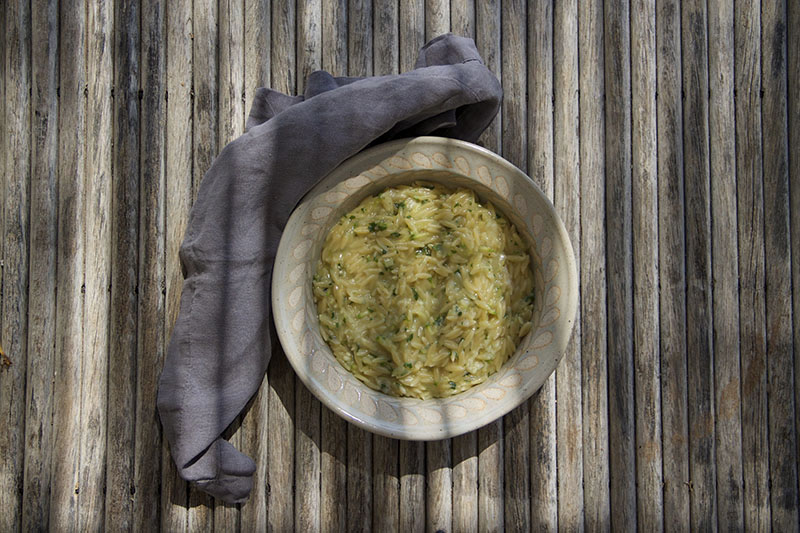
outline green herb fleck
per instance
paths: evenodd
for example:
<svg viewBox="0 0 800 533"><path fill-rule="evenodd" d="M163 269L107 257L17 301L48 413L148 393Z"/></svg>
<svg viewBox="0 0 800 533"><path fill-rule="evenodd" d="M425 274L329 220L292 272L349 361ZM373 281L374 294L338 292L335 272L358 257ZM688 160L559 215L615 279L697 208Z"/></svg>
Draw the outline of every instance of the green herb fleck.
<svg viewBox="0 0 800 533"><path fill-rule="evenodd" d="M417 292L415 288L412 288L412 291L414 300L418 300L419 298L418 292Z"/></svg>
<svg viewBox="0 0 800 533"><path fill-rule="evenodd" d="M449 385L451 390L455 390L456 388L456 383L453 381L449 381Z"/></svg>
<svg viewBox="0 0 800 533"><path fill-rule="evenodd" d="M370 222L368 226L370 232L374 232L386 230L387 229L387 225L382 221L377 221L379 222Z"/></svg>

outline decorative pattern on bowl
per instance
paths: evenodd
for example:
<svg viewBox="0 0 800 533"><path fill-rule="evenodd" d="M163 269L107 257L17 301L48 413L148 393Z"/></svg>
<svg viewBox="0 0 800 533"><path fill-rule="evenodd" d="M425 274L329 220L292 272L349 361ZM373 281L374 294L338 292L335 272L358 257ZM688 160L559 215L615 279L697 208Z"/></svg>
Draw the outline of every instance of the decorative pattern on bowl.
<svg viewBox="0 0 800 533"><path fill-rule="evenodd" d="M541 386L558 365L571 334L577 307L578 285L575 261L567 233L550 202L528 176L492 152L465 142L435 137L420 137L415 139L396 141L372 148L346 161L320 182L297 207L288 222L278 248L272 283L273 315L281 343L291 364L305 385L328 407L360 427L389 437L416 440L431 440L455 436L486 425L522 403ZM449 398L425 400L392 397L369 388L340 365L321 336L312 290L311 280L328 231L339 218L366 197L391 186L417 180L438 181L452 187L469 187L476 191L483 201L490 201L510 219L528 242L533 264L535 285L534 326L502 368L485 382Z"/></svg>

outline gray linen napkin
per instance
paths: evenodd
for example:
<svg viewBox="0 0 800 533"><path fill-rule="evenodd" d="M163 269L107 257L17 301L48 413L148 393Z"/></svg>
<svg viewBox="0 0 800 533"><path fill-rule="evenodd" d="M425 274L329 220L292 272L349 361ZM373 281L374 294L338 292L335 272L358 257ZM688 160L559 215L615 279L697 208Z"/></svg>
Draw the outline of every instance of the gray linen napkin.
<svg viewBox="0 0 800 533"><path fill-rule="evenodd" d="M268 89L258 89L247 124L247 132L224 148L203 179L180 252L185 279L179 315L172 334L158 392L158 407L164 430L180 475L211 495L231 503L244 501L252 489L254 462L220 437L260 386L276 340L270 332L270 286L273 263L281 233L291 213L304 194L336 166L369 145L397 138L431 134L475 141L496 114L503 94L499 82L482 62L472 40L448 34L434 39L423 47L414 70L405 74L361 79L333 77L322 71L310 74L304 96L291 97Z"/></svg>

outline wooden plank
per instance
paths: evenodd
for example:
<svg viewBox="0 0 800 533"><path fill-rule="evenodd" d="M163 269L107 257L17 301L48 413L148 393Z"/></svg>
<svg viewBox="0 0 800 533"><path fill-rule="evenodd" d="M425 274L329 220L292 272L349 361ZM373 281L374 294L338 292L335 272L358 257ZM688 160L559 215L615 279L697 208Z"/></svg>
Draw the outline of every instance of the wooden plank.
<svg viewBox="0 0 800 533"><path fill-rule="evenodd" d="M59 81L60 91L58 167L58 225L55 371L53 425L53 440L49 527L60 530L77 530L77 493L80 452L79 442L80 430L81 367L83 350L84 264L85 252L83 207L84 203L85 147L84 139L86 130L86 6L82 0L65 0L60 3L59 22L60 29L59 42L71 44L59 48Z"/></svg>
<svg viewBox="0 0 800 533"><path fill-rule="evenodd" d="M425 40L428 41L443 34L450 32L450 5L449 0L425 0Z"/></svg>
<svg viewBox="0 0 800 533"><path fill-rule="evenodd" d="M296 404L295 461L295 528L301 531L320 531L320 487L321 465L320 445L321 431L321 404L303 384L298 377L295 377ZM297 3L297 63L298 67L297 92L302 93L305 87L305 80L310 73L321 68L322 53L321 2L315 1Z"/></svg>
<svg viewBox="0 0 800 533"><path fill-rule="evenodd" d="M426 523L425 494L425 446L423 442L407 441L400 441L399 446L399 460L400 492L399 531L424 531Z"/></svg>
<svg viewBox="0 0 800 533"><path fill-rule="evenodd" d="M794 352L795 424L796 432L800 425L800 187L793 185L800 182L800 157L790 149L789 156L789 167L791 230L793 309ZM800 6L795 2L788 2L787 7L787 76L788 124L789 146L797 146L800 141ZM797 440L796 467L800 471L800 439Z"/></svg>
<svg viewBox="0 0 800 533"><path fill-rule="evenodd" d="M426 472L427 490L426 531L452 531L452 466L451 439L436 441L428 442L426 448Z"/></svg>
<svg viewBox="0 0 800 533"><path fill-rule="evenodd" d="M636 524L634 388L633 370L632 278L631 219L631 100L629 5L624 0L605 2L606 158L606 178L608 315L609 446L614 452L610 454L611 522L612 529L632 530Z"/></svg>
<svg viewBox="0 0 800 533"><path fill-rule="evenodd" d="M463 532L478 532L478 451L477 447L478 431L473 431L452 439L452 459L453 499L452 530Z"/></svg>
<svg viewBox="0 0 800 533"><path fill-rule="evenodd" d="M362 77L372 75L373 49L372 12L372 3L368 0L349 0L348 9L348 75Z"/></svg>
<svg viewBox="0 0 800 533"><path fill-rule="evenodd" d="M372 520L372 434L352 424L347 425L347 481L346 518L345 522L347 531L353 532L357 531L366 532L371 530Z"/></svg>
<svg viewBox="0 0 800 533"><path fill-rule="evenodd" d="M658 268L658 249L656 105L655 9L654 3L633 3L631 10L631 55L632 167L633 282L634 330L634 382L636 398L636 450L637 526L642 531L663 531L662 453L661 440L660 357L658 339L654 333L659 329Z"/></svg>
<svg viewBox="0 0 800 533"><path fill-rule="evenodd" d="M194 90L192 117L192 150L193 154L192 187L192 203L196 199L201 181L218 152L219 126L218 122L219 88L219 67L218 63L219 45L218 33L219 9L218 2L194 2L192 22L193 47L192 54L192 86ZM189 486L188 531L207 531L213 529L215 502L213 498L193 486ZM177 243L178 247L183 238L183 230Z"/></svg>
<svg viewBox="0 0 800 533"><path fill-rule="evenodd" d="M244 413L241 430L241 451L256 462L253 487L249 498L241 507L241 519L242 529L251 529L257 531L265 531L267 527L267 498L269 387L266 375L260 388ZM269 87L271 74L270 70L271 60L270 48L271 34L271 2L267 0L244 0L244 68L245 114L249 113L256 91L260 87ZM271 331L273 345L278 343L276 336Z"/></svg>
<svg viewBox="0 0 800 533"><path fill-rule="evenodd" d="M104 511L105 469L108 377L109 335L112 229L109 215L112 207L112 153L110 140L113 124L111 91L113 86L113 59L111 41L114 29L114 1L103 4L90 4L87 17L87 82L88 96L86 145L93 148L87 151L84 206L85 225L85 274L84 343L81 394L81 470L78 489L78 528L84 530L96 530L103 527Z"/></svg>
<svg viewBox="0 0 800 533"><path fill-rule="evenodd" d="M322 60L321 54L322 50L322 9L321 0L297 3L297 28L296 32L297 46L297 91L299 95L305 88L305 81L310 73L321 68Z"/></svg>
<svg viewBox="0 0 800 533"><path fill-rule="evenodd" d="M267 496L268 528L277 531L288 531L294 526L294 496L293 492L294 450L294 415L295 399L294 374L281 348L274 350L268 370L269 382L269 406ZM288 94L294 94L296 89L296 54L295 35L296 23L295 2L273 1L271 20L271 84L273 88Z"/></svg>
<svg viewBox="0 0 800 533"><path fill-rule="evenodd" d="M503 443L503 421L500 419L485 426L478 431L478 531L487 531L502 530L504 526L503 476L504 472ZM501 71L501 39L500 34L501 16L500 3L494 0L483 2L476 2L475 24L476 30L475 42L484 63L497 77ZM497 153L501 148L501 117L499 112L477 143Z"/></svg>
<svg viewBox="0 0 800 533"><path fill-rule="evenodd" d="M501 70L501 2L497 0L476 1L476 34L475 43L485 65L499 78ZM478 144L496 152L500 149L501 129L501 113L498 114L479 139ZM401 22L404 17L401 9Z"/></svg>
<svg viewBox="0 0 800 533"><path fill-rule="evenodd" d="M322 410L321 465L321 493L320 512L321 530L327 532L346 532L346 519L347 469L346 465L347 443L347 422L330 410L323 406Z"/></svg>
<svg viewBox="0 0 800 533"><path fill-rule="evenodd" d="M529 101L527 122L528 126L528 173L552 201L554 194L554 129L553 14L552 2L538 1L530 4L528 8L528 85ZM557 429L555 400L556 396L556 378L553 374L530 401L530 456L531 525L533 529L556 529L558 517L558 503L556 437Z"/></svg>
<svg viewBox="0 0 800 533"><path fill-rule="evenodd" d="M399 0L399 48L400 72L407 72L412 70L417 59L419 50L423 45L425 41L425 0Z"/></svg>
<svg viewBox="0 0 800 533"><path fill-rule="evenodd" d="M510 0L501 3L501 25L503 29L501 40L501 80L504 92L501 112L503 129L501 140L503 157L524 171L527 169L526 86L526 13L525 2ZM503 495L505 524L513 529L526 530L530 528L531 506L530 467L530 404L525 402L503 418L504 462L504 490Z"/></svg>
<svg viewBox="0 0 800 533"><path fill-rule="evenodd" d="M554 79L554 204L570 236L576 262L580 264L581 253L580 228L580 171L579 124L578 1L557 3L554 9L553 50ZM582 385L581 323L577 321L563 358L556 372L556 445L558 497L558 527L569 531L582 531L584 526L583 508Z"/></svg>
<svg viewBox="0 0 800 533"><path fill-rule="evenodd" d="M587 531L608 530L610 520L608 421L608 385L606 357L607 344L606 297L606 262L604 180L605 158L604 114L603 5L601 1L579 2L578 12L580 91L579 105L580 121L580 154L581 176L580 194L581 246L581 306L583 445L583 484L584 524Z"/></svg>
<svg viewBox="0 0 800 533"><path fill-rule="evenodd" d="M798 528L798 496L796 455L797 445L795 424L793 343L791 285L791 257L788 166L787 92L786 7L783 2L762 2L761 61L763 95L761 104L762 120L764 222L766 293L766 311L768 395L770 494L772 528L780 532Z"/></svg>
<svg viewBox="0 0 800 533"><path fill-rule="evenodd" d="M12 531L20 528L22 496L18 488L23 485L25 444L25 414L27 350L28 334L27 330L29 255L29 191L31 175L31 94L31 12L29 3L11 2L7 5L4 53L6 93L6 165L4 173L2 293L2 329L0 339L5 355L0 366L0 419L6 421L7 430L0 433L0 506L8 510L0 520L0 529Z"/></svg>
<svg viewBox="0 0 800 533"><path fill-rule="evenodd" d="M28 292L28 354L26 378L26 395L24 473L22 489L22 530L44 530L48 528L51 474L56 310L57 187L58 111L58 6L56 1L32 3L32 18L31 35L37 35L38 44L31 57L31 99L31 165L30 210L35 214L30 221L29 287Z"/></svg>
<svg viewBox="0 0 800 533"><path fill-rule="evenodd" d="M140 41L140 6L137 0L119 0L115 5L113 70L113 141L112 210L108 215L112 222L110 267L111 282L110 352L108 358L108 438L105 479L106 490L105 527L117 530L130 529L133 525L133 501L130 488L134 485L135 419L136 396L137 314L139 195L139 164L140 110L138 94L140 83L139 65Z"/></svg>
<svg viewBox="0 0 800 533"><path fill-rule="evenodd" d="M658 0L656 8L656 33L658 153L658 209L660 296L659 300L660 314L659 327L661 355L661 376L664 504L665 529L669 531L684 531L689 529L689 489L687 380L686 356L685 255L682 127L680 21L679 4L673 0Z"/></svg>
<svg viewBox="0 0 800 533"><path fill-rule="evenodd" d="M346 526L348 531L369 531L372 524L372 434L348 423L347 432L347 487ZM360 77L372 75L373 56L372 51L372 3L364 0L350 0L348 10L348 75Z"/></svg>
<svg viewBox="0 0 800 533"><path fill-rule="evenodd" d="M474 39L476 26L475 23L475 11L476 9L474 0L450 0L450 8L451 30L455 35L467 37Z"/></svg>
<svg viewBox="0 0 800 533"><path fill-rule="evenodd" d="M717 491L717 521L720 531L743 530L741 425L740 406L738 276L735 153L734 103L733 87L734 45L733 7L730 2L711 0L709 6L709 91L710 168L712 221L713 331L714 360Z"/></svg>
<svg viewBox="0 0 800 533"><path fill-rule="evenodd" d="M347 0L322 0L322 68L335 76L345 75L347 71Z"/></svg>
<svg viewBox="0 0 800 533"><path fill-rule="evenodd" d="M687 336L688 370L690 498L691 524L692 529L710 530L715 525L716 505L714 426L713 397L714 399L711 300L711 247L709 171L707 12L706 2L697 0L682 3L682 35L684 110L684 151L686 238L686 309Z"/></svg>
<svg viewBox="0 0 800 533"><path fill-rule="evenodd" d="M218 44L218 78L217 82L218 98L218 114L217 118L218 130L218 145L214 157L227 145L243 133L246 115L244 104L245 89L244 84L244 3L240 0L220 0L218 6L217 34ZM215 501L214 514L214 530L220 532L237 531L240 526L240 505L236 505ZM222 435L236 448L241 449L241 414Z"/></svg>
<svg viewBox="0 0 800 533"><path fill-rule="evenodd" d="M141 119L140 161L138 295L138 329L135 374L135 440L134 477L128 489L127 498L134 500L133 530L155 530L162 524L172 525L170 521L161 520L159 495L166 488L161 484L162 470L160 462L153 459L159 456L161 449L161 427L153 401L157 396L158 380L165 356L165 265L166 147L166 121L167 103L163 95L167 87L166 68L166 46L168 34L165 22L166 9L164 3L157 0L143 0L141 6ZM191 108L190 86L185 85L173 93L171 103L184 109L187 114ZM179 154L187 154L188 143L168 147ZM179 80L182 73L178 70L171 73ZM187 175L184 179L191 177L187 164Z"/></svg>
<svg viewBox="0 0 800 533"><path fill-rule="evenodd" d="M374 510L373 516L372 531L399 531L399 478L398 474L399 456L399 441L381 436L375 435L373 439L373 486L372 490L373 498L371 505Z"/></svg>
<svg viewBox="0 0 800 533"><path fill-rule="evenodd" d="M399 31L400 23L398 19L399 13L399 4L397 0L374 0L373 16L374 40L373 74L377 76L399 73Z"/></svg>
<svg viewBox="0 0 800 533"><path fill-rule="evenodd" d="M770 527L767 415L765 306L764 295L765 278L764 267L764 228L761 135L761 105L760 2L738 2L735 14L735 63L734 68L736 99L736 163L738 218L740 337L742 383L741 387L744 529L764 531Z"/></svg>
<svg viewBox="0 0 800 533"><path fill-rule="evenodd" d="M346 471L347 449L347 422L324 406L321 409L321 474L320 519L322 532L346 532L346 491L347 477ZM337 76L345 75L347 71L347 0L323 0L322 9L322 68Z"/></svg>
<svg viewBox="0 0 800 533"><path fill-rule="evenodd" d="M164 354L168 344L170 335L178 315L183 278L179 258L179 248L186 229L193 192L192 182L193 170L192 143L194 90L192 83L193 45L193 25L194 15L191 4L180 2L166 13L167 36L166 67L168 73L164 97L166 110L165 197L165 279L164 283L165 299L164 327L165 335ZM195 506L190 512L188 505L188 486L178 476L176 467L170 455L164 454L162 458L162 473L161 526L167 530L184 531L189 525L189 515L191 511L192 525L198 529L211 527L208 509L195 500ZM162 446L167 450L167 443L165 438Z"/></svg>

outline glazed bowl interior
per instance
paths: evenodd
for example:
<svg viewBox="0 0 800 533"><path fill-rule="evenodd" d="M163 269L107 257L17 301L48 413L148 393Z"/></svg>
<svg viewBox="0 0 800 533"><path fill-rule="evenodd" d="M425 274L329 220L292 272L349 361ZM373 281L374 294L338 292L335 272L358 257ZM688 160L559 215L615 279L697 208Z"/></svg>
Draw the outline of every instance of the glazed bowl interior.
<svg viewBox="0 0 800 533"><path fill-rule="evenodd" d="M312 393L337 414L367 430L390 437L417 440L431 440L455 436L488 424L520 404L539 388L558 365L571 333L577 302L577 274L569 238L551 203L526 175L495 154L469 143L436 137L421 137L376 146L343 163L311 190L290 217L279 245L273 276L273 314L280 341L293 368ZM423 400L389 396L366 386L340 365L321 336L311 282L329 229L364 199L387 188L419 181L437 182L451 189L470 188L485 203L490 202L509 219L526 241L534 275L534 300L533 327L498 373L471 389L447 398Z"/></svg>

